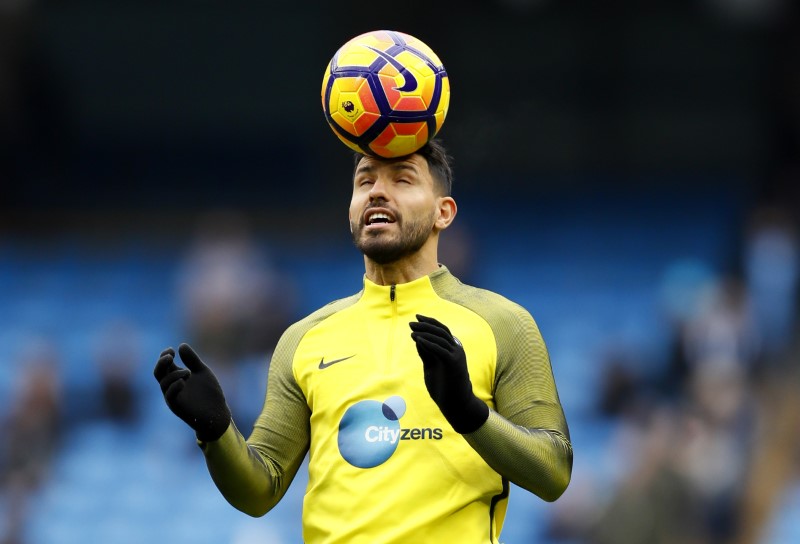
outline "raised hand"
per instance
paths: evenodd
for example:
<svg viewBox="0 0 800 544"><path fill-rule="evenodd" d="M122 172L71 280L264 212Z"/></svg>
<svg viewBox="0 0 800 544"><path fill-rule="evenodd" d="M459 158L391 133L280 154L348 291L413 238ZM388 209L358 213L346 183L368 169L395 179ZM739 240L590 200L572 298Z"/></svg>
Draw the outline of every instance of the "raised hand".
<svg viewBox="0 0 800 544"><path fill-rule="evenodd" d="M154 375L160 386L169 409L196 431L197 438L204 442L211 442L219 439L227 429L231 421L231 413L228 407L221 387L215 375L202 361L188 344L184 343L178 347L178 353L186 368L179 367L174 361L175 351L171 348L165 349L161 354L154 368Z"/></svg>
<svg viewBox="0 0 800 544"><path fill-rule="evenodd" d="M415 342L418 353L423 363L425 384L431 397L456 432L463 434L475 431L485 422L489 415L489 407L474 395L468 371L466 354L461 344L451 333L447 326L432 318L417 314L418 321L409 323L412 332L411 337Z"/></svg>

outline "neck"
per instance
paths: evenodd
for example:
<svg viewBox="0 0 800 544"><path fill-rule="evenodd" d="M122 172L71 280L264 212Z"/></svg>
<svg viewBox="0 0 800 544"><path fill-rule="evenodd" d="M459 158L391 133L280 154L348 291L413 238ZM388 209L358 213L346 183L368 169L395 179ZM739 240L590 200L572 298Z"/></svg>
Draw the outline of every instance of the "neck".
<svg viewBox="0 0 800 544"><path fill-rule="evenodd" d="M384 264L378 264L365 256L365 273L367 278L374 283L380 285L392 285L406 283L430 274L439 268L438 261L435 255L430 258L422 258L422 254L418 253L414 255L392 263Z"/></svg>

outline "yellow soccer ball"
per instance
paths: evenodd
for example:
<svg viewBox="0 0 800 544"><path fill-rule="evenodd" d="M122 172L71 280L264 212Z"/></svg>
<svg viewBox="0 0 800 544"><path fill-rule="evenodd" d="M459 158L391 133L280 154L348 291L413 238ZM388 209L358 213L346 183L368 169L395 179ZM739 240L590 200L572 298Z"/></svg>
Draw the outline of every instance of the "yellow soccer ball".
<svg viewBox="0 0 800 544"><path fill-rule="evenodd" d="M336 136L352 150L370 155L388 158L401 157L414 153L439 132L446 118L450 97L450 87L448 75L441 61L431 48L417 38L397 31L381 30L365 33L349 40L334 54L324 73L321 92L322 105L326 120Z"/></svg>

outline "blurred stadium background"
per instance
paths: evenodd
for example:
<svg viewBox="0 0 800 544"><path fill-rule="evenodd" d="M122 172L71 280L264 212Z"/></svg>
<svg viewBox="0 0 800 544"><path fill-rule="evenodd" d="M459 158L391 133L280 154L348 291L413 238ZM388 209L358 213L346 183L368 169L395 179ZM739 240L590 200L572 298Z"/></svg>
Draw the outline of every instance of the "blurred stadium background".
<svg viewBox="0 0 800 544"><path fill-rule="evenodd" d="M227 505L213 487L191 433L166 409L150 371L161 349L192 340L220 375L241 428L248 428L261 405L270 351L281 328L322 304L360 288L363 262L349 241L344 215L349 199L350 155L325 125L318 100L323 67L344 39L371 29L392 28L419 36L441 56L452 79L453 103L441 136L455 157L459 221L443 239L442 260L466 281L498 291L530 308L548 344L576 452L572 485L555 505L513 488L504 537L505 543L633 544L656 543L783 544L800 541L800 409L797 323L800 93L800 31L795 4L789 0L705 0L578 2L535 0L375 3L360 2L66 1L7 0L0 3L0 415L5 433L0 444L0 540L3 544L170 543L299 543L303 470L285 500L267 517L252 520Z"/></svg>

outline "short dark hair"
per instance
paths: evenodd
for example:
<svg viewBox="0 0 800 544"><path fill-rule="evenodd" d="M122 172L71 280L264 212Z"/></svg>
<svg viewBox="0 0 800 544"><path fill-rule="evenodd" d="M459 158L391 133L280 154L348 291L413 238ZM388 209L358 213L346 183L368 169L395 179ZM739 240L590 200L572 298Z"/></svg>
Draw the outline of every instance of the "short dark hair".
<svg viewBox="0 0 800 544"><path fill-rule="evenodd" d="M431 173L435 182L438 186L444 196L450 196L452 192L453 176L452 158L441 141L437 139L431 139L421 148L414 153L422 156L428 164ZM356 152L354 155L354 171L365 154Z"/></svg>

